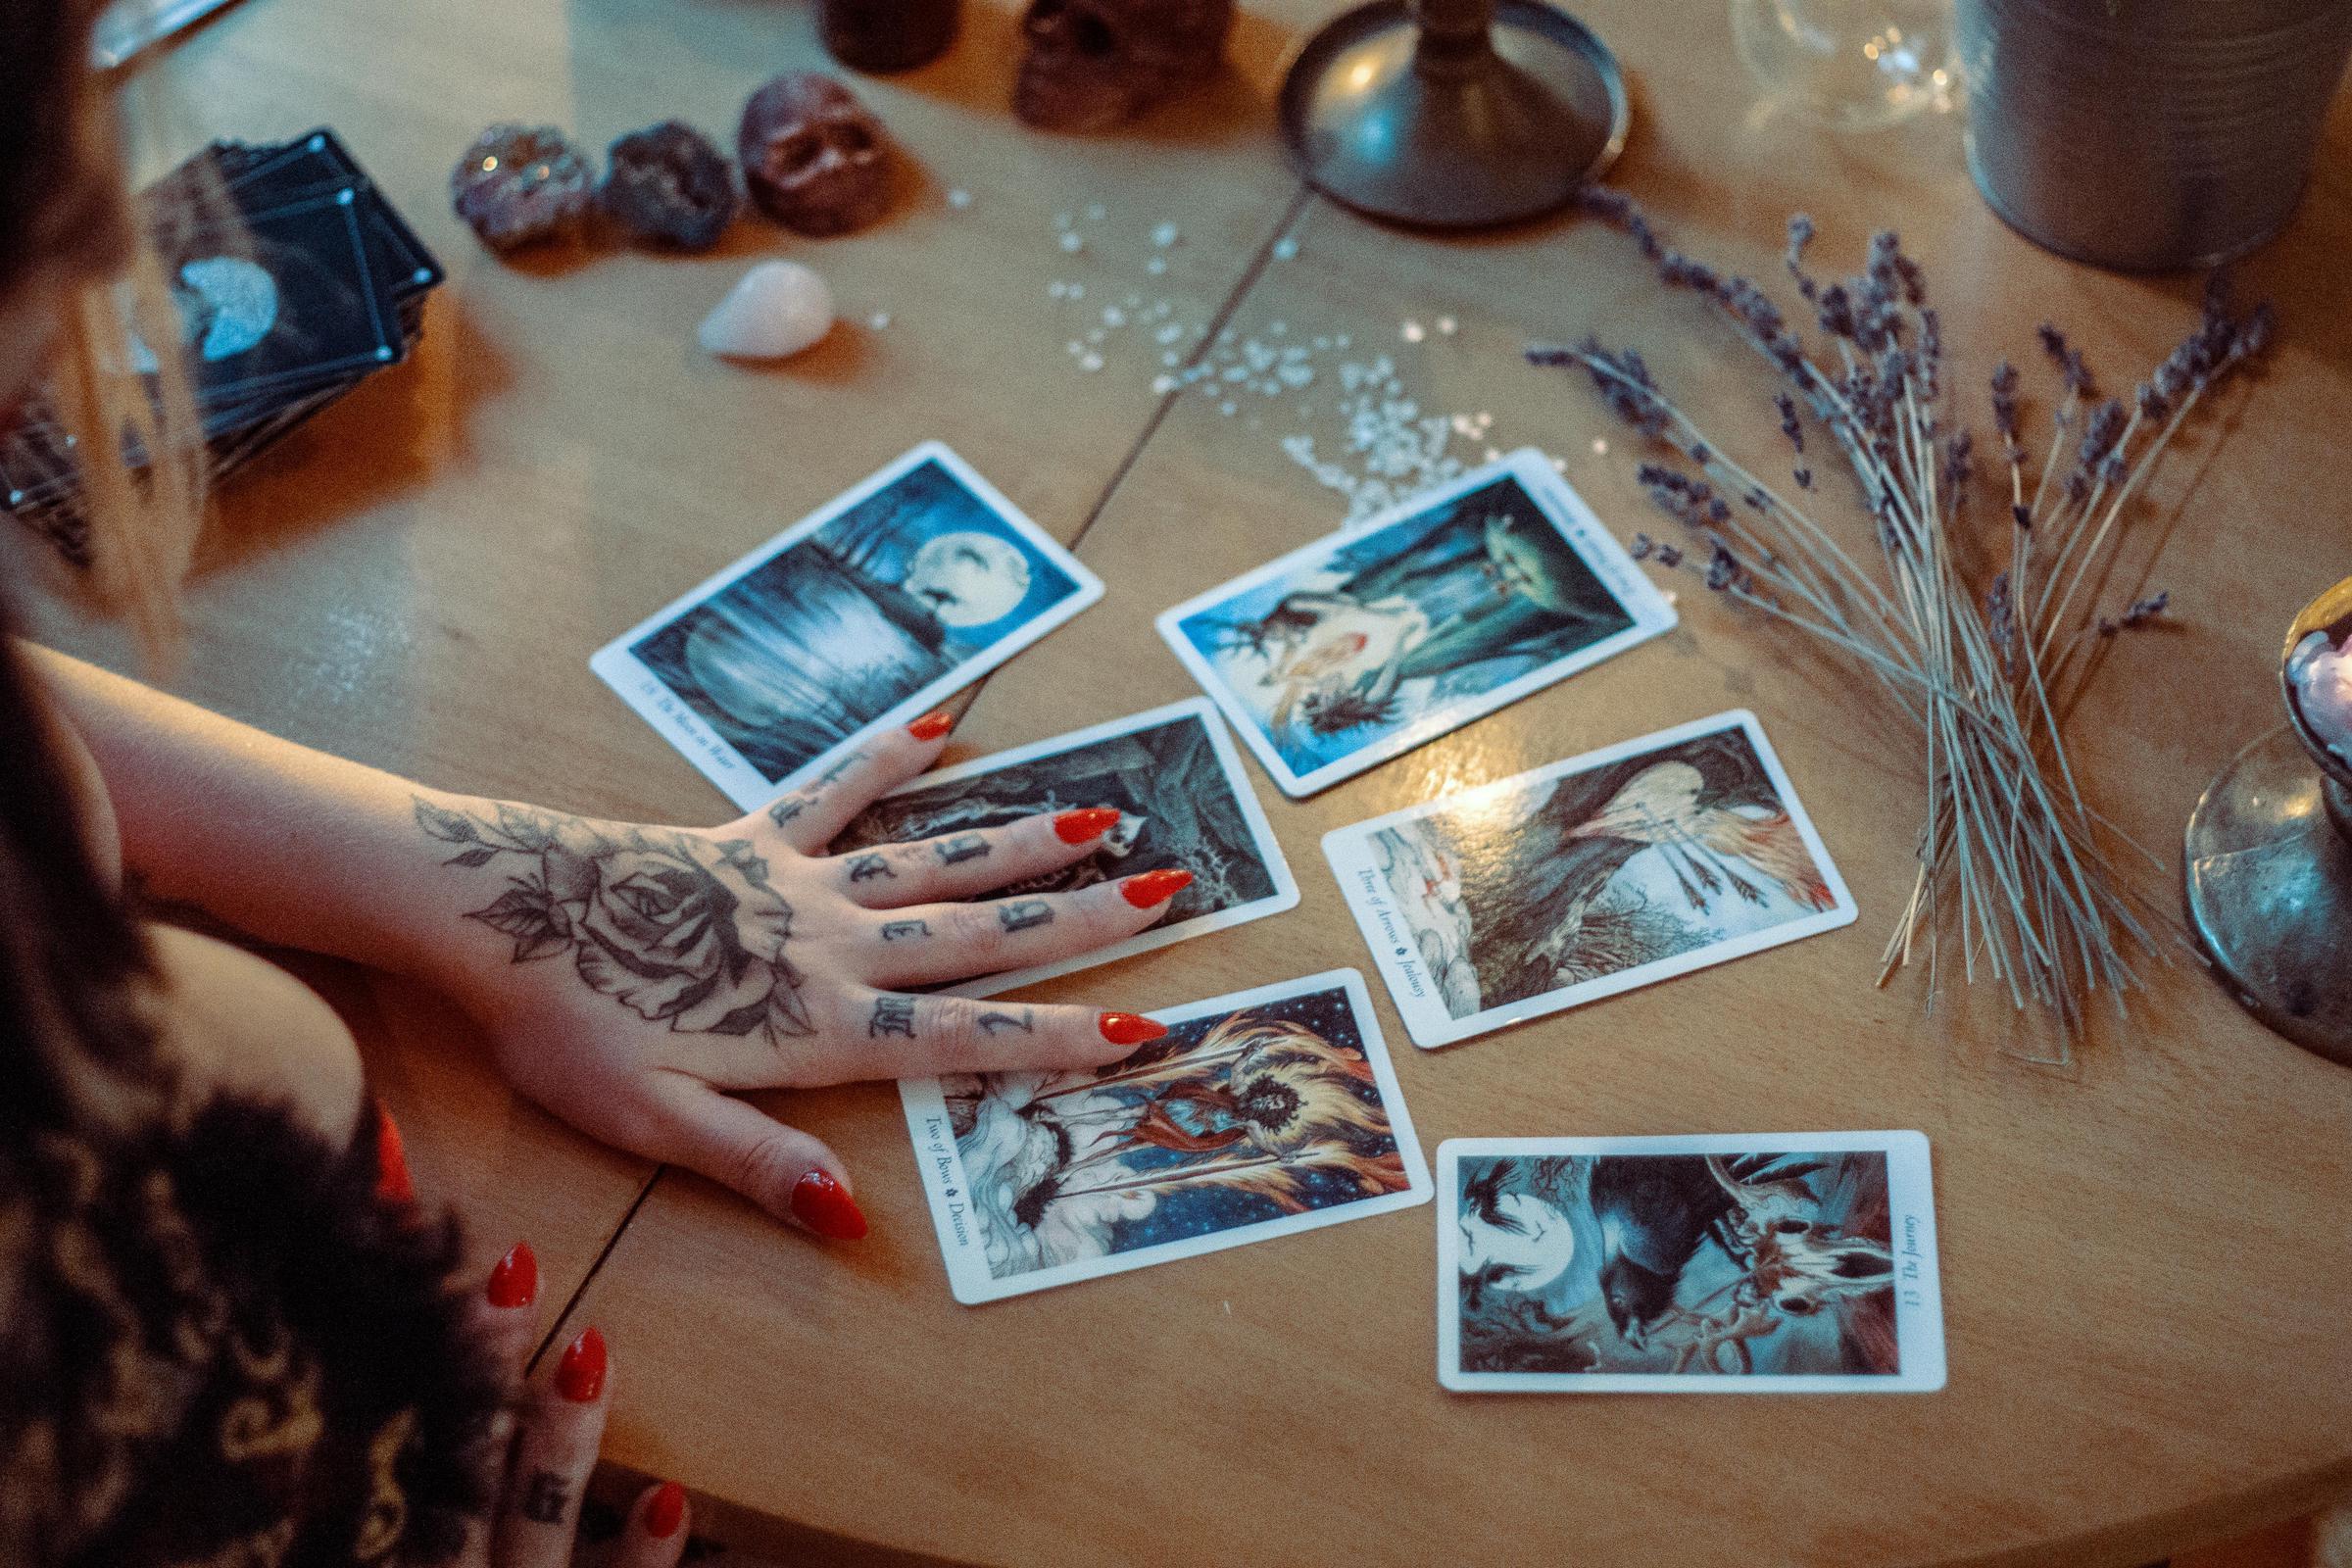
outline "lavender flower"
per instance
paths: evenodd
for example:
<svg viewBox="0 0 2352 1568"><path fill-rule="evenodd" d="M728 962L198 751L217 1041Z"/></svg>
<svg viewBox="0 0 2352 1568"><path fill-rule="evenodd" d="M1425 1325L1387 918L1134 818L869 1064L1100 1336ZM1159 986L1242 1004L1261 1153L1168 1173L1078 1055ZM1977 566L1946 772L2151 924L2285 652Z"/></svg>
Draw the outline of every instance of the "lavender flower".
<svg viewBox="0 0 2352 1568"><path fill-rule="evenodd" d="M1799 295L1809 303L1816 299L1819 285L1803 267L1803 253L1815 235L1815 223L1809 216L1800 213L1791 215L1788 220L1785 266L1796 284Z"/></svg>
<svg viewBox="0 0 2352 1568"><path fill-rule="evenodd" d="M2012 656L2016 640L2015 601L2009 571L2003 570L1995 575L1987 591L1984 615L1987 634L2007 665Z"/></svg>
<svg viewBox="0 0 2352 1568"><path fill-rule="evenodd" d="M2111 399L2099 406L2087 422L2079 449L2080 465L2084 473L2095 470L2115 446L2127 424L2126 411L2120 401Z"/></svg>
<svg viewBox="0 0 2352 1568"><path fill-rule="evenodd" d="M1774 396L1775 407L1781 417L1781 431L1790 443L1795 453L1801 456L1804 451L1804 435L1793 400L1786 392L1776 392Z"/></svg>

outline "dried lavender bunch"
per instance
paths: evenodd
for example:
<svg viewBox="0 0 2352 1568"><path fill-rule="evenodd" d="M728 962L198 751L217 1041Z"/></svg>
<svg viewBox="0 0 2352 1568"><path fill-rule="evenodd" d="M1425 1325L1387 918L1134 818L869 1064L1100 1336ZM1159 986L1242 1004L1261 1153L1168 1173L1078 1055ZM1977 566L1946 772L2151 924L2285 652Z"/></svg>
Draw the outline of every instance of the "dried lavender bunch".
<svg viewBox="0 0 2352 1568"><path fill-rule="evenodd" d="M2166 612L2164 592L2102 613L2094 604L2150 470L2197 403L2263 353L2274 329L2268 306L2234 317L2223 282L2210 286L2199 324L2127 400L2100 398L2084 355L2052 325L2039 329L2040 348L2060 385L2038 472L2028 449L2020 372L2004 362L1989 380L1990 409L2006 481L2004 566L1978 587L1959 568L1977 462L1972 435L1943 413L1942 336L1922 270L1890 231L1874 236L1857 274L1830 280L1807 269L1813 221L1790 218L1786 267L1817 333L1810 341L1761 287L1670 249L1629 198L1595 187L1582 196L1583 210L1630 236L1667 286L1695 292L1772 366L1783 383L1772 401L1791 461L1786 494L1724 454L1658 387L1638 353L1599 345L1529 348L1532 362L1583 368L1609 409L1681 461L1643 463L1640 482L1689 537L1684 547L1637 536L1635 555L1699 574L1709 589L1813 638L1866 669L1923 734L1927 806L1913 891L1887 946L1882 983L1925 941L1934 998L1946 926L1959 938L1964 975L2000 980L2017 1005L2044 1007L2071 1041L2091 994L2104 988L2122 1004L2146 958L2166 956L2165 919L2114 870L2108 848L2121 837L2082 800L2061 723L2081 694L2098 646ZM1855 481L1871 543L1856 550L1823 519L1808 432L1824 432Z"/></svg>

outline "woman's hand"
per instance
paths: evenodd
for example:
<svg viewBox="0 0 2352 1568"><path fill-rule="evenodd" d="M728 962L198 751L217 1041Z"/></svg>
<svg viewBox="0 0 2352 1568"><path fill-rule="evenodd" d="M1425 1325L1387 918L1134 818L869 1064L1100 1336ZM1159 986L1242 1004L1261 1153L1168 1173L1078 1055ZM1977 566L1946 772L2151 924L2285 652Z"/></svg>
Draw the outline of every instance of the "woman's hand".
<svg viewBox="0 0 2352 1568"><path fill-rule="evenodd" d="M583 1497L598 1457L612 1396L608 1346L592 1325L566 1346L549 1386L539 1391L522 1390L522 1375L536 1332L537 1264L527 1245L517 1244L494 1270L474 1317L478 1330L509 1374L516 1393L491 1435L494 1469L493 1512L475 1523L452 1568L566 1568L572 1560ZM675 1482L648 1486L633 1501L607 1568L675 1568L688 1539L686 1494Z"/></svg>
<svg viewBox="0 0 2352 1568"><path fill-rule="evenodd" d="M939 715L882 736L763 810L713 830L628 825L459 798L416 798L416 825L439 844L470 934L449 933L459 961L441 977L488 1026L502 1069L523 1093L589 1134L646 1156L691 1167L826 1237L855 1238L866 1230L838 1158L814 1138L771 1119L726 1092L1108 1062L1165 1031L1133 1014L914 995L900 991L1060 959L1132 936L1154 922L1190 876L1161 870L1066 894L978 897L1083 859L1118 818L1108 809L1044 813L1001 827L826 857L822 849L871 802L934 761L949 724Z"/></svg>

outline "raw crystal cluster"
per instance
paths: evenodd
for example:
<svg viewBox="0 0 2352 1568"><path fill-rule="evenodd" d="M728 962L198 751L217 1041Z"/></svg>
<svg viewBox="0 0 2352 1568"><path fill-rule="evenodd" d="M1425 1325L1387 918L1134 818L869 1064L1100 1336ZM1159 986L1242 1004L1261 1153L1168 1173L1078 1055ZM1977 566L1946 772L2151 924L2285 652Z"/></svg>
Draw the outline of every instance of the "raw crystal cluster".
<svg viewBox="0 0 2352 1568"><path fill-rule="evenodd" d="M681 122L667 121L615 139L609 151L609 169L597 196L604 214L638 241L692 251L704 251L715 244L740 208L732 162L707 136Z"/></svg>
<svg viewBox="0 0 2352 1568"><path fill-rule="evenodd" d="M594 171L556 127L503 123L490 126L470 145L451 173L451 196L456 213L489 247L502 252L572 231L593 203Z"/></svg>

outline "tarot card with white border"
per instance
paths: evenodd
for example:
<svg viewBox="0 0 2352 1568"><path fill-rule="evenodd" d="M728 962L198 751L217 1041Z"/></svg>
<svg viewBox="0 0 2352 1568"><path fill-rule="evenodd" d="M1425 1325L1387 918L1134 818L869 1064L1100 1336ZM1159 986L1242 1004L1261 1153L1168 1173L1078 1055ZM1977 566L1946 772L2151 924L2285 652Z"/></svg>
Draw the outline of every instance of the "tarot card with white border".
<svg viewBox="0 0 2352 1568"><path fill-rule="evenodd" d="M595 653L590 666L646 721L747 811L817 773L872 732L918 716L1101 598L1101 581L943 443L920 445Z"/></svg>
<svg viewBox="0 0 2352 1568"><path fill-rule="evenodd" d="M1126 941L1072 957L941 988L956 995L987 997L1290 909L1299 902L1299 892L1221 719L1207 700L1197 697L920 776L868 808L833 841L834 853L1004 824L1038 812L1109 806L1123 814L1094 854L1071 867L990 894L1063 892L1164 867L1192 870L1195 881L1176 896L1161 922Z"/></svg>
<svg viewBox="0 0 2352 1568"><path fill-rule="evenodd" d="M1161 613L1160 634L1288 795L1301 798L1410 750L1673 627L1677 612L1541 453L1525 448L1362 524L1347 527Z"/></svg>
<svg viewBox="0 0 2352 1568"><path fill-rule="evenodd" d="M1026 1072L901 1082L904 1106L955 1298L969 1305L1418 1205L1431 1196L1431 1182L1360 975L1344 968L1153 1013L1171 1032L1112 1066L1054 1073ZM1017 1028L1018 1004L997 1004L994 1013Z"/></svg>
<svg viewBox="0 0 2352 1568"><path fill-rule="evenodd" d="M1326 857L1415 1045L1432 1049L1850 924L1855 904L1752 712L1733 710L1563 760L1457 795L1331 831L1323 840Z"/></svg>
<svg viewBox="0 0 2352 1568"><path fill-rule="evenodd" d="M1448 1140L1438 1148L1438 1380L1461 1393L1931 1393L1945 1386L1946 1367L1928 1140L1916 1130L1833 1133Z"/></svg>

